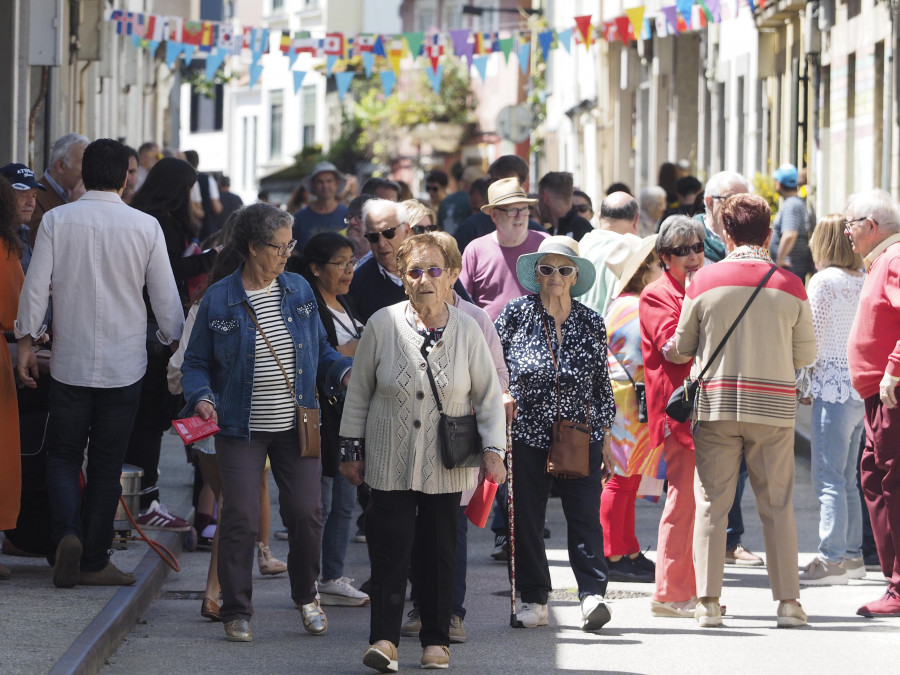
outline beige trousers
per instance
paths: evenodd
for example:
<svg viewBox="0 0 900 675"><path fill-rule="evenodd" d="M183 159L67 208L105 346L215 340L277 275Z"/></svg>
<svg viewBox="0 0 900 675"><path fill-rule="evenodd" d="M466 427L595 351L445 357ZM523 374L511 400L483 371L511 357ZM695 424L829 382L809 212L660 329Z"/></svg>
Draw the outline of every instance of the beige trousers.
<svg viewBox="0 0 900 675"><path fill-rule="evenodd" d="M694 436L696 456L695 491L696 513L694 530L693 549L698 597L720 598L722 591L726 542L727 516L734 499L741 458L745 457L763 528L768 575L774 600L799 599L797 532L792 502L794 481L794 428L732 421L700 422Z"/></svg>

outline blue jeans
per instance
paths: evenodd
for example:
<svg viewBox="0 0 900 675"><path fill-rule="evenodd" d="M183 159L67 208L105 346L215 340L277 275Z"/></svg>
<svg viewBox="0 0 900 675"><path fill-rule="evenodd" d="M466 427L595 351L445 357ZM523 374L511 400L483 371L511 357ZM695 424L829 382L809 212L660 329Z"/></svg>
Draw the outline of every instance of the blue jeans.
<svg viewBox="0 0 900 675"><path fill-rule="evenodd" d="M141 381L125 387L104 389L69 385L51 378L49 394L49 414L46 432L47 464L47 483L50 500L53 551L65 536L75 534L82 542L83 550L80 567L83 572L101 571L108 564L108 552L112 544L114 519L121 493L121 476L123 463L140 398ZM82 496L79 479L86 446L88 457L86 485Z"/></svg>
<svg viewBox="0 0 900 675"><path fill-rule="evenodd" d="M331 580L343 577L344 563L348 546L349 535L356 498L356 488L342 474L332 477L322 476L321 480L323 529L322 536L322 580Z"/></svg>
<svg viewBox="0 0 900 675"><path fill-rule="evenodd" d="M742 497L748 476L748 469L745 460L742 456L733 504L728 514L726 542L726 551L733 549L740 544L744 529L741 506Z"/></svg>
<svg viewBox="0 0 900 675"><path fill-rule="evenodd" d="M814 398L812 409L811 473L813 486L820 504L819 545L818 549L820 557L829 562L839 562L847 558L861 558L862 529L859 493L855 488L856 480L858 448L864 424L864 402L849 399L842 403L829 403Z"/></svg>

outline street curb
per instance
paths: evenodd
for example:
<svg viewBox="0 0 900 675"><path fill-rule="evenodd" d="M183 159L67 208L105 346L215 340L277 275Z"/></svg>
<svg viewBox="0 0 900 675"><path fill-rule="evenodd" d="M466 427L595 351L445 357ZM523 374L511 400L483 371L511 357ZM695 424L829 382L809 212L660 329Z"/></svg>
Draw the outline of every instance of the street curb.
<svg viewBox="0 0 900 675"><path fill-rule="evenodd" d="M98 615L75 640L50 671L50 675L58 675L98 673L104 666L108 657L116 650L135 625L137 621L156 598L166 579L171 568L152 548L149 548L134 572L138 580L135 585L120 588ZM150 537L171 550L176 557L181 554L183 549L184 533L178 532L163 533L155 532ZM193 508L188 500L177 513L187 512ZM193 510L187 520L193 521Z"/></svg>

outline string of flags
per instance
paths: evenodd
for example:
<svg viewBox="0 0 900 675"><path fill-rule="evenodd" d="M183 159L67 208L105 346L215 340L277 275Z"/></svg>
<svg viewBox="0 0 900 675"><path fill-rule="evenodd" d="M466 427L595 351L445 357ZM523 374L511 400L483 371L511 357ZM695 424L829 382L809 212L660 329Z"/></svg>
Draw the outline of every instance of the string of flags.
<svg viewBox="0 0 900 675"><path fill-rule="evenodd" d="M105 21L114 23L116 34L131 37L135 47L155 52L164 42L166 65L173 69L180 56L188 66L197 52L205 57L205 77L210 82L227 58L249 58L249 85L251 89L258 83L263 71L261 56L278 52L287 57L295 92L299 91L307 71L294 68L301 54L325 63L326 76L334 76L339 96L342 101L356 73L350 70L334 70L337 65L357 56L361 57L367 80L378 72L385 98L393 94L403 58L424 56L427 60L426 74L435 92L439 93L444 72L443 61L452 56L475 68L482 81L486 81L489 58L495 53L502 54L506 64L514 54L523 75L527 75L532 56L549 61L553 50L563 49L569 54L581 44L589 51L598 38L627 45L638 39L672 36L737 17L742 6L746 4L752 12L765 7L766 0L675 0L675 4L648 15L644 5L624 10L624 15L594 24L591 15L574 16L574 25L559 29L544 28L535 34L537 44L533 47L531 31L496 31L480 32L467 29L403 33L394 35L327 33L315 36L308 31L274 31L261 27L238 26L236 22L194 21L176 17L112 9L106 9Z"/></svg>

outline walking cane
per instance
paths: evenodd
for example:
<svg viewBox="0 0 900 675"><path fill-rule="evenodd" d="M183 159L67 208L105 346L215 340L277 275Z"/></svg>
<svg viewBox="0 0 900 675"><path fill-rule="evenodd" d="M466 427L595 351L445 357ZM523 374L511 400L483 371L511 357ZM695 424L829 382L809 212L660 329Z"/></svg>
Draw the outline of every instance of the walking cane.
<svg viewBox="0 0 900 675"><path fill-rule="evenodd" d="M510 626L516 628L523 628L521 621L517 619L516 610L516 583L515 560L515 529L513 483L513 456L511 434L511 425L507 425L507 450L508 472L508 497L507 501L508 517L507 521L508 529L511 593L511 603Z"/></svg>

